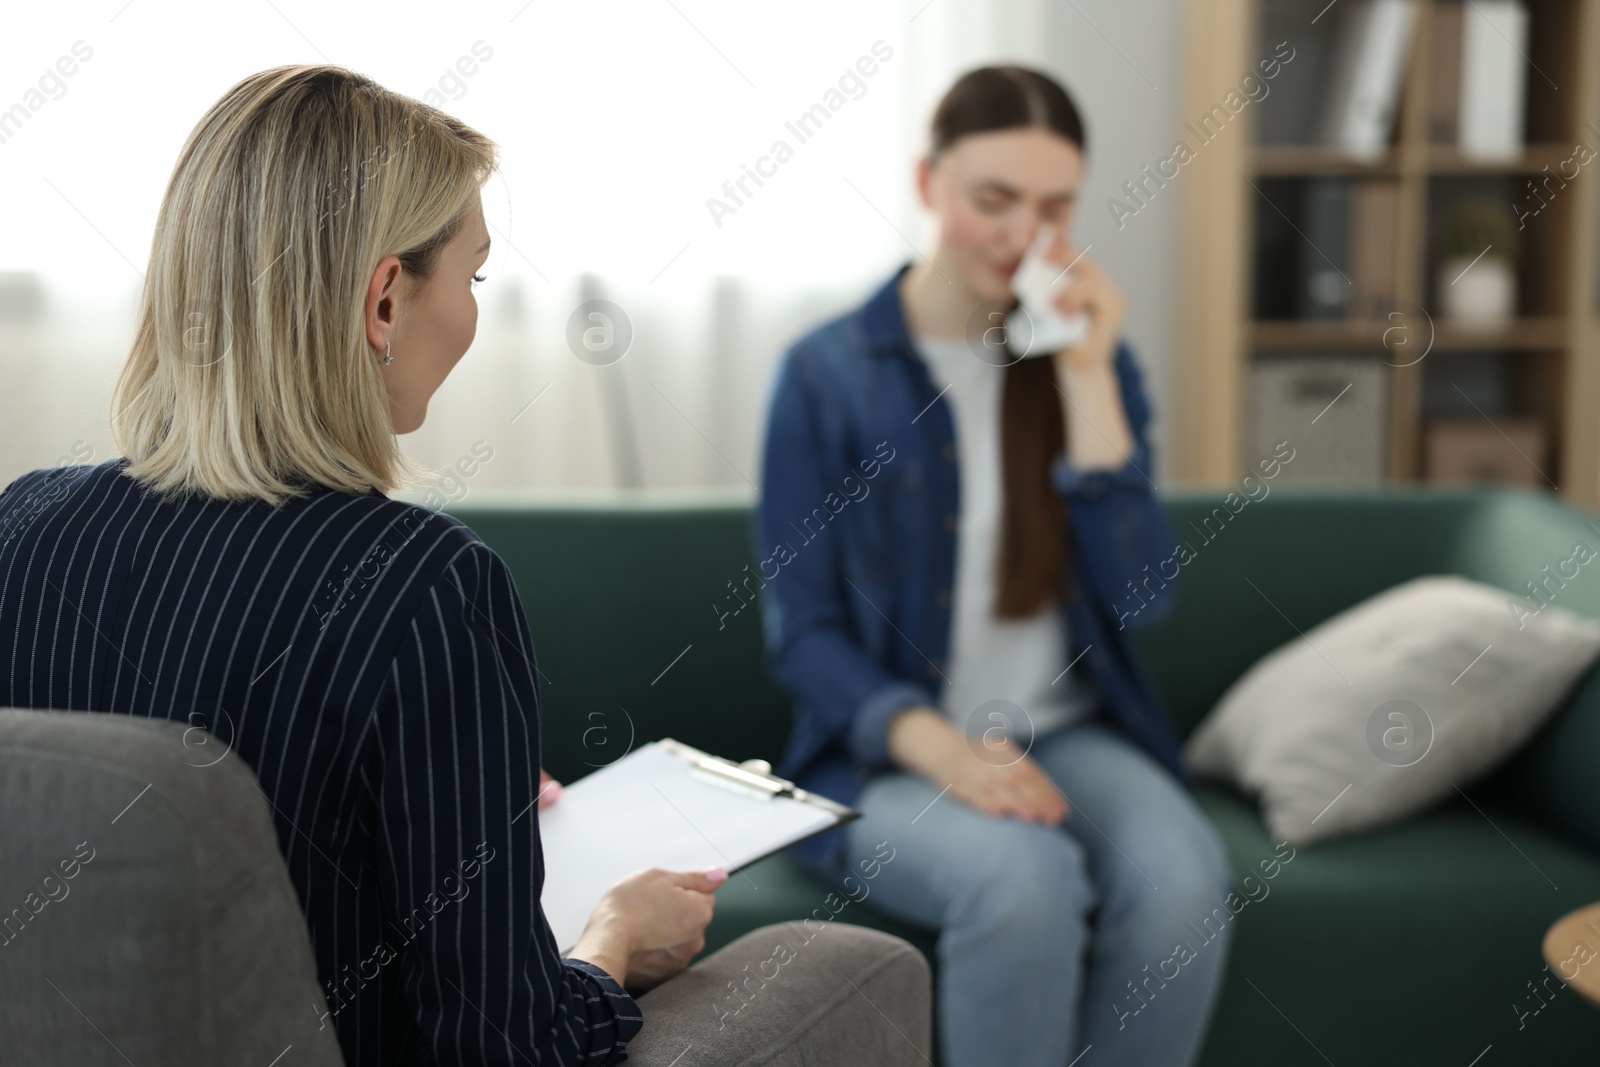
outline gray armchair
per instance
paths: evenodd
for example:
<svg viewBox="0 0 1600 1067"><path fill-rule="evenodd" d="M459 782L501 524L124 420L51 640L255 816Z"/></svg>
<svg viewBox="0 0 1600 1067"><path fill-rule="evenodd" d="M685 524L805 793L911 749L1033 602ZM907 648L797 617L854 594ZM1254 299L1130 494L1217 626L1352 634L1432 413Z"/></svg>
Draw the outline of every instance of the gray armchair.
<svg viewBox="0 0 1600 1067"><path fill-rule="evenodd" d="M92 713L0 710L0 1057L0 1062L29 1064L300 1067L344 1064L317 977L307 927L281 855L267 802L247 765L204 731L180 723ZM783 924L754 930L640 999L646 1027L630 1046L629 1062L645 1067L865 1062L894 1066L924 1063L930 1048L930 975L923 955L898 938L860 927L833 924L787 961L770 987L749 975L772 956L778 939L797 945L806 939ZM749 1002L736 1018L714 1008L729 997L730 983L742 984Z"/></svg>
<svg viewBox="0 0 1600 1067"><path fill-rule="evenodd" d="M268 805L247 765L203 731L177 723L103 714L0 710L0 959L0 1059L17 1063L180 1065L250 1064L343 1065L342 1054L319 986L307 926L281 856Z"/></svg>

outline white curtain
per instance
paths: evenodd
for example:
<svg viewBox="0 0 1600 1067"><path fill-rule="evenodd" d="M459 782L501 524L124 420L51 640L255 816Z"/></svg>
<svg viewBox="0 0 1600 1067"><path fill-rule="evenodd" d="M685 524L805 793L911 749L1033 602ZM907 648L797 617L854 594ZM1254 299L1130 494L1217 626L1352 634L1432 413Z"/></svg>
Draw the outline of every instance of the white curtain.
<svg viewBox="0 0 1600 1067"><path fill-rule="evenodd" d="M508 489L721 488L740 497L754 492L768 384L781 351L809 327L856 304L897 265L928 247L933 235L915 201L912 170L935 101L960 71L1006 59L1059 70L1047 53L1065 16L1039 0L821 1L799 6L694 0L500 3L454 8L400 2L385 9L279 0L273 5L111 4L95 15L30 9L1 47L6 69L41 76L80 41L94 52L38 105L0 147L0 189L16 210L0 258L0 484L31 468L111 455L105 424L109 387L127 347L136 291L161 193L183 138L208 105L243 75L284 62L338 62L458 115L502 144L505 167L484 191L494 247L479 289L480 321L474 345L433 400L426 426L403 440L406 453L426 468L493 451L455 493L491 499ZM568 341L569 320L582 302L600 298L622 308L633 335L626 355L602 366L578 358ZM835 107L802 141L793 125L816 103ZM1114 3L1082 1L1083 12L1114 12ZM781 140L791 151L782 162L765 161ZM738 204L723 188L746 179ZM746 168L768 174L758 187Z"/></svg>

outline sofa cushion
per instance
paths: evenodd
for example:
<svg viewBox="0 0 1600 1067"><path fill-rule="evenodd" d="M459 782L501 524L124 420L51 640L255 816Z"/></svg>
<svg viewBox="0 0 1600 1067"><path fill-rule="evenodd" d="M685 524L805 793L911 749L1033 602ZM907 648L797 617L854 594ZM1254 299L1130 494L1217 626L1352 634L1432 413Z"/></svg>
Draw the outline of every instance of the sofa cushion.
<svg viewBox="0 0 1600 1067"><path fill-rule="evenodd" d="M1230 779L1260 797L1272 835L1299 846L1369 828L1421 809L1466 786L1529 739L1600 651L1600 623L1551 604L1530 610L1501 590L1456 576L1425 576L1395 586L1298 635L1259 661L1234 684L1189 739L1185 754L1197 771Z"/></svg>

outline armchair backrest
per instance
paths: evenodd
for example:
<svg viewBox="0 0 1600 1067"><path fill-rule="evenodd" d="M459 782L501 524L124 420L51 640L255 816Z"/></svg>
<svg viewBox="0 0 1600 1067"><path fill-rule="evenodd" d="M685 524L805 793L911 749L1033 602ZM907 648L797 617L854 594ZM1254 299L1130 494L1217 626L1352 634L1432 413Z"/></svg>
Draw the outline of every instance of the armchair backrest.
<svg viewBox="0 0 1600 1067"><path fill-rule="evenodd" d="M292 1046L293 1063L336 1067L344 1062L318 981L304 914L284 864L268 805L247 765L203 731L178 723L119 715L0 709L0 919L0 1060L13 1063L270 1064Z"/></svg>

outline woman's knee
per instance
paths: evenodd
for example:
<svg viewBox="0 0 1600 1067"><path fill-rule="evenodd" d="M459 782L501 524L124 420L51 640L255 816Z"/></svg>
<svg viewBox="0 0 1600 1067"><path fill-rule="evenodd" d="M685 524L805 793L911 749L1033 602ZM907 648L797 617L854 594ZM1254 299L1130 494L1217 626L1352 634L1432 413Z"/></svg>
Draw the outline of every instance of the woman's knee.
<svg viewBox="0 0 1600 1067"><path fill-rule="evenodd" d="M1236 880L1224 839L1201 811L1187 812L1159 831L1151 829L1139 844L1122 843L1137 872L1125 872L1122 878L1107 879L1107 894L1119 897L1122 907L1135 909L1152 908L1181 911L1207 910L1213 905L1222 905Z"/></svg>
<svg viewBox="0 0 1600 1067"><path fill-rule="evenodd" d="M1231 889L1235 876L1231 860L1223 837L1210 820L1202 814L1197 817L1186 880L1193 891L1225 894Z"/></svg>
<svg viewBox="0 0 1600 1067"><path fill-rule="evenodd" d="M1056 829L999 818L983 850L952 857L951 872L959 872L963 890L952 902L952 921L981 925L993 932L1014 931L1026 937L1051 931L1076 928L1096 904L1096 892L1081 845L1074 839Z"/></svg>

